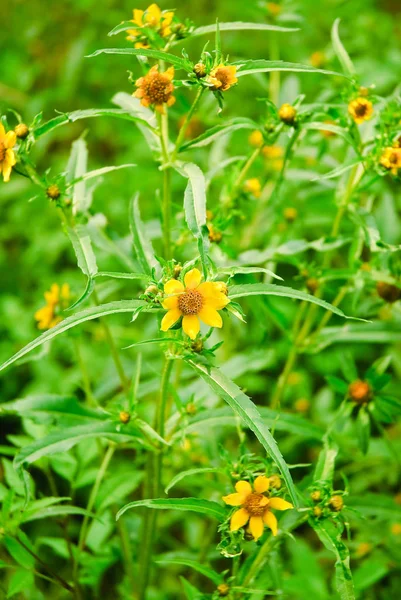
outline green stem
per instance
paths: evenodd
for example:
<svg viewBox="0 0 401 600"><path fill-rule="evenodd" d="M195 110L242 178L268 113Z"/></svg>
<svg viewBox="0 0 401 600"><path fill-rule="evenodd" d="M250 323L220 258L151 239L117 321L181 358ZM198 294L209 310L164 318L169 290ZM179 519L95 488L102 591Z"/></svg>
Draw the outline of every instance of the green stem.
<svg viewBox="0 0 401 600"><path fill-rule="evenodd" d="M141 578L139 590L139 600L146 600L146 593L150 578L150 574L152 555L154 536L157 518L157 511L151 511L144 523L142 553ZM162 438L164 436L165 431L166 407L168 402L170 379L173 366L173 360L166 358L162 376L161 389L156 414L156 430ZM159 497L162 492L162 478L163 456L163 450L161 449L155 453L154 460L149 459L148 468L148 482L150 483L153 496L155 498Z"/></svg>
<svg viewBox="0 0 401 600"><path fill-rule="evenodd" d="M254 151L249 158L241 170L235 182L234 183L234 187L233 189L234 193L236 192L243 182L249 170L253 164L256 159L259 155L261 151L261 147L257 147Z"/></svg>
<svg viewBox="0 0 401 600"><path fill-rule="evenodd" d="M167 109L165 109L165 113L159 116L159 132L162 154L163 182L162 218L163 224L163 238L164 258L167 260L171 258L171 178L170 159L168 151L168 118Z"/></svg>
<svg viewBox="0 0 401 600"><path fill-rule="evenodd" d="M124 559L126 570L127 575L129 579L133 593L136 591L137 583L134 576L134 572L132 556L128 534L122 519L117 520L117 528L119 535L121 543L121 547Z"/></svg>
<svg viewBox="0 0 401 600"><path fill-rule="evenodd" d="M98 405L96 400L93 394L90 381L89 374L84 360L82 354L80 342L78 338L74 337L74 343L78 364L81 372L83 388L85 393L86 398L89 404L96 406Z"/></svg>
<svg viewBox="0 0 401 600"><path fill-rule="evenodd" d="M180 149L180 147L183 141L189 124L192 117L198 106L200 100L205 89L205 88L199 86L197 94L188 113L187 114L181 127L176 141L174 150L171 158L171 162L174 162Z"/></svg>
<svg viewBox="0 0 401 600"><path fill-rule="evenodd" d="M116 447L115 445L110 445L105 454L97 475L95 482L91 491L86 509L88 512L92 512L97 496L101 484L111 459L115 451ZM90 515L85 515L80 532L79 537L78 546L75 558L73 572L74 580L77 580L77 575L80 556L85 546L88 530Z"/></svg>

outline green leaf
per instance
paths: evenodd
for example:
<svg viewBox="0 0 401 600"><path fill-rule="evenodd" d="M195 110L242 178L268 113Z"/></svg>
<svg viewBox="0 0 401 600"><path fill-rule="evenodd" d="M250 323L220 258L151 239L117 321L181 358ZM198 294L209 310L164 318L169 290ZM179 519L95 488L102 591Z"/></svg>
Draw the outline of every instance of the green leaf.
<svg viewBox="0 0 401 600"><path fill-rule="evenodd" d="M211 368L209 372L203 365L196 364L193 360L187 360L188 364L203 378L216 393L226 401L233 410L255 434L259 441L274 461L279 469L287 486L288 491L295 506L299 505L295 488L287 465L274 439L255 405L249 397L241 391L237 385L216 368Z"/></svg>
<svg viewBox="0 0 401 600"><path fill-rule="evenodd" d="M180 152L193 148L205 147L221 137L240 129L250 129L254 130L258 127L256 123L250 119L240 117L230 121L230 122L212 127L194 139L189 141L182 145L179 149Z"/></svg>
<svg viewBox="0 0 401 600"><path fill-rule="evenodd" d="M359 445L361 450L363 454L366 454L368 450L370 439L370 417L368 412L365 407L362 406L359 411L357 418L356 423Z"/></svg>
<svg viewBox="0 0 401 600"><path fill-rule="evenodd" d="M207 252L209 246L208 231L206 224L206 185L204 175L200 168L196 165L192 163L180 163L177 169L179 173L188 179L188 183L185 190L184 197L184 204L185 218L188 226L191 232L198 241L198 248L202 263L204 274L206 278Z"/></svg>
<svg viewBox="0 0 401 600"><path fill-rule="evenodd" d="M20 350L8 360L0 366L0 371L6 368L22 357L38 347L64 332L84 322L108 315L122 313L133 313L139 309L141 309L147 312L152 310L146 302L139 300L122 300L89 308L63 320L62 322L44 333Z"/></svg>
<svg viewBox="0 0 401 600"><path fill-rule="evenodd" d="M288 32L294 32L299 31L299 28L284 27L273 25L260 23L244 22L235 22L219 23L219 28L220 32L225 31L233 31L258 30L265 31ZM191 38L216 32L216 24L214 24L196 28L191 33Z"/></svg>
<svg viewBox="0 0 401 600"><path fill-rule="evenodd" d="M262 267L252 267L232 266L234 267L220 268L217 271L218 274L227 275L233 276L237 274L251 274L264 273L276 279L283 280L282 278L270 270Z"/></svg>
<svg viewBox="0 0 401 600"><path fill-rule="evenodd" d="M22 514L21 522L24 523L42 519L46 518L50 518L68 515L77 515L88 516L93 518L97 518L94 514L87 510L74 506L69 506L65 505L63 506L53 506L44 508L40 510L32 511L28 510Z"/></svg>
<svg viewBox="0 0 401 600"><path fill-rule="evenodd" d="M341 539L341 533L332 522L326 520L322 522L313 522L312 525L321 541L327 549L334 553L336 557L335 570L336 568L336 586L341 600L355 600L354 588L350 564L350 560L348 548Z"/></svg>
<svg viewBox="0 0 401 600"><path fill-rule="evenodd" d="M165 493L168 494L171 489L179 482L184 478L206 473L223 473L221 469L212 467L204 467L202 468L196 468L183 471L177 474L170 482L165 489Z"/></svg>
<svg viewBox="0 0 401 600"><path fill-rule="evenodd" d="M153 249L150 242L146 238L145 228L141 219L139 204L139 194L136 194L130 204L129 218L130 222L130 227L133 239L133 245L136 257L144 273L151 276L152 271L152 267L155 267L157 263L154 257Z"/></svg>
<svg viewBox="0 0 401 600"><path fill-rule="evenodd" d="M46 394L29 396L23 399L18 399L14 401L0 404L0 413L14 413L26 417L32 415L45 414L49 414L57 416L71 416L79 418L106 420L110 416L104 411L92 409L79 402L75 397L66 395Z"/></svg>
<svg viewBox="0 0 401 600"><path fill-rule="evenodd" d="M355 68L347 52L340 39L338 30L341 19L337 18L334 22L331 32L331 37L334 51L339 61L346 76L354 78L356 74Z"/></svg>
<svg viewBox="0 0 401 600"><path fill-rule="evenodd" d="M104 437L121 443L134 441L141 443L144 441L138 429L132 425L122 427L120 423L108 421L102 421L63 429L52 433L22 448L15 458L14 463L15 468L32 463L45 456L53 454L67 451L80 442L87 439Z"/></svg>
<svg viewBox="0 0 401 600"><path fill-rule="evenodd" d="M136 167L137 165L133 163L127 163L127 164L112 166L108 166L97 169L87 172L73 181L72 184L76 185L74 184L84 181L90 180L101 176L110 172L126 168Z"/></svg>
<svg viewBox="0 0 401 600"><path fill-rule="evenodd" d="M331 75L342 77L347 77L346 75L333 71L312 67L312 66L282 61L271 61L263 59L257 59L259 60L239 61L232 63L230 63L238 67L236 75L238 77L246 75L267 72L279 71L284 72L295 72Z"/></svg>
<svg viewBox="0 0 401 600"><path fill-rule="evenodd" d="M15 597L16 594L20 594L21 592L30 590L35 589L35 582L33 572L23 568L19 568L12 574L10 578L8 583L7 594L6 598L9 599Z"/></svg>
<svg viewBox="0 0 401 600"><path fill-rule="evenodd" d="M227 513L224 507L217 503L209 500L196 498L173 498L169 499L161 498L159 499L148 499L131 502L127 504L119 510L116 516L117 521L128 509L145 506L144 507L163 510L172 509L182 511L190 511L200 513L216 519L221 522L226 519Z"/></svg>
<svg viewBox="0 0 401 600"><path fill-rule="evenodd" d="M302 124L302 128L306 130L329 131L342 137L350 146L355 147L355 142L349 134L348 130L342 127L335 125L331 123L321 122L307 122Z"/></svg>
<svg viewBox="0 0 401 600"><path fill-rule="evenodd" d="M192 69L192 64L187 60L178 57L170 53L152 49L134 48L103 48L105 49L100 49L85 57L90 58L103 54L111 54L124 55L139 56L157 59L172 64L177 68L189 71Z"/></svg>
<svg viewBox="0 0 401 600"><path fill-rule="evenodd" d="M35 562L35 560L29 552L25 548L21 546L15 538L5 534L4 542L8 552L17 563L18 564L27 569L33 569Z"/></svg>
<svg viewBox="0 0 401 600"><path fill-rule="evenodd" d="M335 463L339 449L337 445L330 439L325 439L324 447L320 452L314 475L314 482L320 482L332 485L335 467Z"/></svg>
<svg viewBox="0 0 401 600"><path fill-rule="evenodd" d="M141 105L140 100L125 92L119 92L112 98L112 102L120 107L129 114L130 114L135 121L138 128L144 137L150 149L154 154L155 156L159 156L161 150L160 139L156 127L157 124L155 114L148 108Z"/></svg>
<svg viewBox="0 0 401 600"><path fill-rule="evenodd" d="M88 151L86 142L82 137L73 142L67 167L66 180L67 184L72 190L72 206L73 214L82 213L86 212L89 208L91 204L92 196L90 192L87 188L82 178L85 174L87 170Z"/></svg>
<svg viewBox="0 0 401 600"><path fill-rule="evenodd" d="M365 493L363 496L350 495L347 499L347 505L353 508L365 517L372 517L378 519L386 520L390 519L399 520L401 519L401 506L396 503L393 498L382 494Z"/></svg>
<svg viewBox="0 0 401 600"><path fill-rule="evenodd" d="M85 275L89 278L95 275L98 271L96 260L96 258L92 249L91 240L88 231L84 225L77 225L73 228L67 226L66 231L73 247L77 260L78 266Z"/></svg>
<svg viewBox="0 0 401 600"><path fill-rule="evenodd" d="M68 113L62 114L52 119L45 123L39 125L33 129L33 133L36 140L43 135L63 125L74 122L78 120L97 117L112 117L139 123L146 127L153 129L146 121L137 117L133 116L126 111L121 109L88 109L84 110L79 110Z"/></svg>
<svg viewBox="0 0 401 600"><path fill-rule="evenodd" d="M190 559L182 558L174 558L170 559L166 558L165 559L161 559L154 561L158 564L177 565L187 566L191 568L203 575L215 583L216 586L222 583L224 580L223 576L218 573L211 568L196 561Z"/></svg>
<svg viewBox="0 0 401 600"><path fill-rule="evenodd" d="M359 164L364 164L360 156L359 156L341 165L323 175L319 175L311 179L312 182L321 180L332 179L337 177L348 171Z"/></svg>
<svg viewBox="0 0 401 600"><path fill-rule="evenodd" d="M95 278L102 277L107 277L119 279L136 280L142 280L149 281L150 279L149 275L142 273L136 273L114 272L110 272L102 271L104 272L99 272L94 275Z"/></svg>
<svg viewBox="0 0 401 600"><path fill-rule="evenodd" d="M315 304L340 316L347 319L356 319L353 317L348 317L338 308L324 301L319 298L298 290L287 287L274 284L254 283L256 284L246 284L234 286L229 289L229 295L230 299L236 299L242 297L257 295L270 295L302 300Z"/></svg>

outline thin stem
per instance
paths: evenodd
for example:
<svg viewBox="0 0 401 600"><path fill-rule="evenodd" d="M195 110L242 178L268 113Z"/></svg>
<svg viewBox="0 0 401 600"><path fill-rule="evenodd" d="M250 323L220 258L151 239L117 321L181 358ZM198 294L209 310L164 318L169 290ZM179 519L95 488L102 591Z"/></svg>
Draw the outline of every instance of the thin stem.
<svg viewBox="0 0 401 600"><path fill-rule="evenodd" d="M253 164L256 159L259 155L261 151L261 147L257 147L254 151L249 158L241 170L235 182L234 183L234 192L240 187L244 180L250 168Z"/></svg>
<svg viewBox="0 0 401 600"><path fill-rule="evenodd" d="M119 354L112 335L109 327L107 323L103 318L101 321L105 334L111 353L113 359L122 384L123 390L128 393L130 386L130 382L125 373L120 359ZM100 303L96 290L94 290L92 294L96 305L99 305Z"/></svg>
<svg viewBox="0 0 401 600"><path fill-rule="evenodd" d="M105 454L97 475L95 482L91 491L86 509L88 513L92 512L97 496L101 483L106 472L111 459L115 451L116 447L115 445L110 445ZM80 532L79 537L78 546L75 558L73 573L74 573L74 580L76 580L80 556L85 546L88 530L90 515L85 515Z"/></svg>
<svg viewBox="0 0 401 600"><path fill-rule="evenodd" d="M117 528L119 535L121 543L121 547L125 563L126 568L126 572L130 582L133 593L136 591L137 583L135 580L134 573L132 555L129 539L128 535L123 523L122 519L117 520Z"/></svg>
<svg viewBox="0 0 401 600"><path fill-rule="evenodd" d="M205 88L199 87L195 98L191 106L189 111L186 116L180 129L177 139L175 143L175 147L171 158L171 162L174 162L180 149L180 147L183 141L189 124L192 117L198 106L198 104L201 98Z"/></svg>
<svg viewBox="0 0 401 600"><path fill-rule="evenodd" d="M171 256L171 170L169 166L170 160L168 149L168 118L167 109L165 109L165 113L159 116L159 131L162 154L163 182L163 196L162 205L163 227L163 238L164 258L168 260Z"/></svg>
<svg viewBox="0 0 401 600"><path fill-rule="evenodd" d="M154 536L156 525L157 515L157 511L151 511L144 523L142 551L142 555L141 578L139 590L139 600L146 600L146 591L149 583ZM156 414L156 430L162 438L164 436L165 431L166 407L168 402L170 379L173 367L173 360L166 358L163 371L160 394ZM153 462L150 457L148 465L148 478L154 498L158 497L162 492L162 478L163 456L163 450L161 449L155 453Z"/></svg>
<svg viewBox="0 0 401 600"><path fill-rule="evenodd" d="M74 337L74 343L76 355L82 378L83 387L87 401L92 405L96 406L98 405L92 391L91 384L88 371L84 360L82 354L80 342L78 338Z"/></svg>

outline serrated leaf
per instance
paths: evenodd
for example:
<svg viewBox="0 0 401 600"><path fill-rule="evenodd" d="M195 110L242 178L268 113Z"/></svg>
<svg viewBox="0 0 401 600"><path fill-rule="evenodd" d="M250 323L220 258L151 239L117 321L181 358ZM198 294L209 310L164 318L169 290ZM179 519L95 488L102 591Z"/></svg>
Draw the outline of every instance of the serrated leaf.
<svg viewBox="0 0 401 600"><path fill-rule="evenodd" d="M0 404L0 413L13 413L25 416L44 414L49 414L57 416L71 416L79 418L85 418L105 420L109 417L108 413L98 410L90 408L79 402L75 397L68 395L43 394L41 395L33 395L22 399L18 399L14 401Z"/></svg>
<svg viewBox="0 0 401 600"><path fill-rule="evenodd" d="M187 470L177 474L170 482L165 489L165 493L168 494L171 489L184 478L202 474L207 473L222 473L221 469L212 467L204 467L202 468L196 468Z"/></svg>
<svg viewBox="0 0 401 600"><path fill-rule="evenodd" d="M98 271L96 260L96 258L92 249L91 240L86 228L82 225L77 225L73 228L67 226L66 231L73 247L77 260L78 266L85 275L89 278L95 275Z"/></svg>
<svg viewBox="0 0 401 600"><path fill-rule="evenodd" d="M154 257L154 252L150 241L146 237L145 229L141 218L139 204L139 194L136 194L130 204L130 209L129 213L130 225L133 241L133 245L136 257L144 273L151 276L152 268L156 266L157 262Z"/></svg>
<svg viewBox="0 0 401 600"><path fill-rule="evenodd" d="M193 148L205 147L221 137L240 129L250 129L254 130L258 127L256 123L250 119L240 117L232 120L230 122L212 127L197 137L183 144L179 149L180 152Z"/></svg>
<svg viewBox="0 0 401 600"><path fill-rule="evenodd" d="M157 125L155 114L148 108L141 105L140 100L125 92L119 92L112 98L112 102L122 108L134 118L136 119L138 128L144 137L150 149L154 154L155 156L159 156L161 150L160 139L157 133L156 125Z"/></svg>
<svg viewBox="0 0 401 600"><path fill-rule="evenodd" d="M334 22L331 32L331 38L333 46L334 51L342 67L345 74L346 75L351 78L355 77L356 73L355 68L347 52L340 39L339 34L339 26L341 19L337 18Z"/></svg>
<svg viewBox="0 0 401 600"><path fill-rule="evenodd" d="M166 558L164 559L159 559L155 561L157 564L176 565L180 565L185 566L191 568L200 573L212 581L216 586L222 583L224 580L223 576L218 573L209 567L198 562L194 560L183 558L176 558L170 559Z"/></svg>
<svg viewBox="0 0 401 600"><path fill-rule="evenodd" d="M224 507L216 502L204 499L194 498L173 498L169 499L161 498L159 499L150 499L140 500L128 503L118 511L116 517L117 521L127 510L144 506L148 508L164 510L174 510L196 512L216 519L221 522L226 518L227 513Z"/></svg>
<svg viewBox="0 0 401 600"><path fill-rule="evenodd" d="M191 70L192 67L190 62L186 60L167 52L152 49L134 48L103 48L105 49L100 49L91 54L86 56L86 58L91 58L103 54L113 54L122 55L139 56L157 59L171 64L179 69L183 69L187 71Z"/></svg>
<svg viewBox="0 0 401 600"><path fill-rule="evenodd" d="M312 67L312 66L282 61L271 61L263 59L257 59L259 60L239 61L232 63L233 65L237 66L237 71L236 76L241 77L245 75L267 72L279 71L284 72L294 72L331 75L349 78L344 74L328 70Z"/></svg>

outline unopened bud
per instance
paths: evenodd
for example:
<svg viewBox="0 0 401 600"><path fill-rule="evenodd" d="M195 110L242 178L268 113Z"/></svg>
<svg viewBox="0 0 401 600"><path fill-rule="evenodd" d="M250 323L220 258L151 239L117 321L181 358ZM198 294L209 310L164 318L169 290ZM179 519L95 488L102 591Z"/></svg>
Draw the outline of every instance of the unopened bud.
<svg viewBox="0 0 401 600"><path fill-rule="evenodd" d="M119 415L119 420L124 424L128 424L131 418L129 413L125 411L121 411Z"/></svg>
<svg viewBox="0 0 401 600"><path fill-rule="evenodd" d="M370 385L367 381L356 380L349 385L348 390L348 394L350 398L354 401L359 404L363 404L368 403L372 396L372 390Z"/></svg>
<svg viewBox="0 0 401 600"><path fill-rule="evenodd" d="M342 509L344 505L343 497L339 495L335 495L331 497L329 501L329 505L332 510L336 512L340 512Z"/></svg>
<svg viewBox="0 0 401 600"><path fill-rule="evenodd" d="M28 135L29 133L29 129L26 124L22 123L20 123L15 127L14 131L17 137L21 139L25 139Z"/></svg>
<svg viewBox="0 0 401 600"><path fill-rule="evenodd" d="M52 200L55 200L59 198L61 194L59 187L55 184L51 184L47 189L46 191L46 195Z"/></svg>
<svg viewBox="0 0 401 600"><path fill-rule="evenodd" d="M194 65L193 71L198 79L202 78L206 76L206 68L204 64L202 63L198 63Z"/></svg>
<svg viewBox="0 0 401 600"><path fill-rule="evenodd" d="M279 115L280 120L286 124L291 125L295 122L297 112L295 108L289 104L285 102L280 108L278 112L278 117Z"/></svg>

